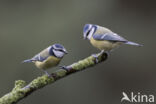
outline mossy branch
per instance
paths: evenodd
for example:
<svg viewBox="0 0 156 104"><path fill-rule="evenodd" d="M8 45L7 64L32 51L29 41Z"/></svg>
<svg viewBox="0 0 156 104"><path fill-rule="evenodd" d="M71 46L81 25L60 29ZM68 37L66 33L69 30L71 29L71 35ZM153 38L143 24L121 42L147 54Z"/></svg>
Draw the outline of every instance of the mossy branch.
<svg viewBox="0 0 156 104"><path fill-rule="evenodd" d="M100 55L99 55L98 59L98 63L96 63L96 59L92 56L89 57L72 64L72 65L67 66L67 70L61 69L60 69L56 71L51 74L51 77L50 77L46 75L41 76L37 78L32 81L27 85L26 86L26 82L22 80L18 80L15 82L15 86L12 90L12 91L0 98L0 104L15 104L22 99L29 95L33 92L39 89L56 81L57 81L57 80L69 75L70 74L80 71L81 71L87 68L95 65L106 60L107 59L107 55L108 54L104 53Z"/></svg>

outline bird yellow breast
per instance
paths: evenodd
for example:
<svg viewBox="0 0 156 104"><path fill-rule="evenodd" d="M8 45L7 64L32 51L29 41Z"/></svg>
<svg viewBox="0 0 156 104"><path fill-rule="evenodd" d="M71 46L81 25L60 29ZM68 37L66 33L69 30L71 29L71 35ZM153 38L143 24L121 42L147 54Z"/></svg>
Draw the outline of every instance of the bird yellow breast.
<svg viewBox="0 0 156 104"><path fill-rule="evenodd" d="M114 48L118 47L121 43L119 42L112 42L105 40L100 41L98 40L93 39L93 36L90 40L91 44L95 47L101 50L108 51L109 51Z"/></svg>
<svg viewBox="0 0 156 104"><path fill-rule="evenodd" d="M44 69L44 70L49 68L54 67L58 65L61 59L57 58L53 56L48 57L46 60L42 61L44 62L36 61L35 63L36 67L41 68L39 69Z"/></svg>

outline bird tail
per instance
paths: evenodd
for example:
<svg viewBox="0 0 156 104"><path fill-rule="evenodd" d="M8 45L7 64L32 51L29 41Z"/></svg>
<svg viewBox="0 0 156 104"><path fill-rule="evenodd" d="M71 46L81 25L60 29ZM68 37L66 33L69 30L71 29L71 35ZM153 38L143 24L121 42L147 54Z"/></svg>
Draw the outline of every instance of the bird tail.
<svg viewBox="0 0 156 104"><path fill-rule="evenodd" d="M29 63L33 61L32 59L28 59L26 60L25 60L21 63Z"/></svg>
<svg viewBox="0 0 156 104"><path fill-rule="evenodd" d="M137 46L142 47L140 46L144 46L142 45L134 42L128 41L126 42L125 43L125 44Z"/></svg>

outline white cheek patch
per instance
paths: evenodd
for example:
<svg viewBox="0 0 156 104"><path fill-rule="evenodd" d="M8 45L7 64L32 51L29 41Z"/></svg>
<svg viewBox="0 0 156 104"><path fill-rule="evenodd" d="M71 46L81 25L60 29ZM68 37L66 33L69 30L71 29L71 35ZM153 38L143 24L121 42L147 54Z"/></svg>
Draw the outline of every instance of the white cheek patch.
<svg viewBox="0 0 156 104"><path fill-rule="evenodd" d="M92 36L94 32L95 28L92 28L91 31L90 31L88 36L86 37L89 39L89 41Z"/></svg>
<svg viewBox="0 0 156 104"><path fill-rule="evenodd" d="M60 51L53 50L54 54L58 57L60 58L64 56L64 53Z"/></svg>

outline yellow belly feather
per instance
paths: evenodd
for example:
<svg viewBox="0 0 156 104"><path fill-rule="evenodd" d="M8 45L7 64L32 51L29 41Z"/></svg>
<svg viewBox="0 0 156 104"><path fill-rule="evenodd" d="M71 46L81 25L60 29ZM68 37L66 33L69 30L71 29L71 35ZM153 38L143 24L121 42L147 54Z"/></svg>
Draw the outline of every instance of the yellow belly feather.
<svg viewBox="0 0 156 104"><path fill-rule="evenodd" d="M46 69L57 66L59 63L61 59L57 58L53 56L48 57L45 61L42 62L38 61L35 62L36 67L38 67L38 68L46 70Z"/></svg>
<svg viewBox="0 0 156 104"><path fill-rule="evenodd" d="M101 50L108 51L113 50L111 49L116 48L123 43L120 42L115 42L117 43L111 42L110 42L106 40L101 41L93 39L93 36L90 40L91 44L95 47Z"/></svg>

